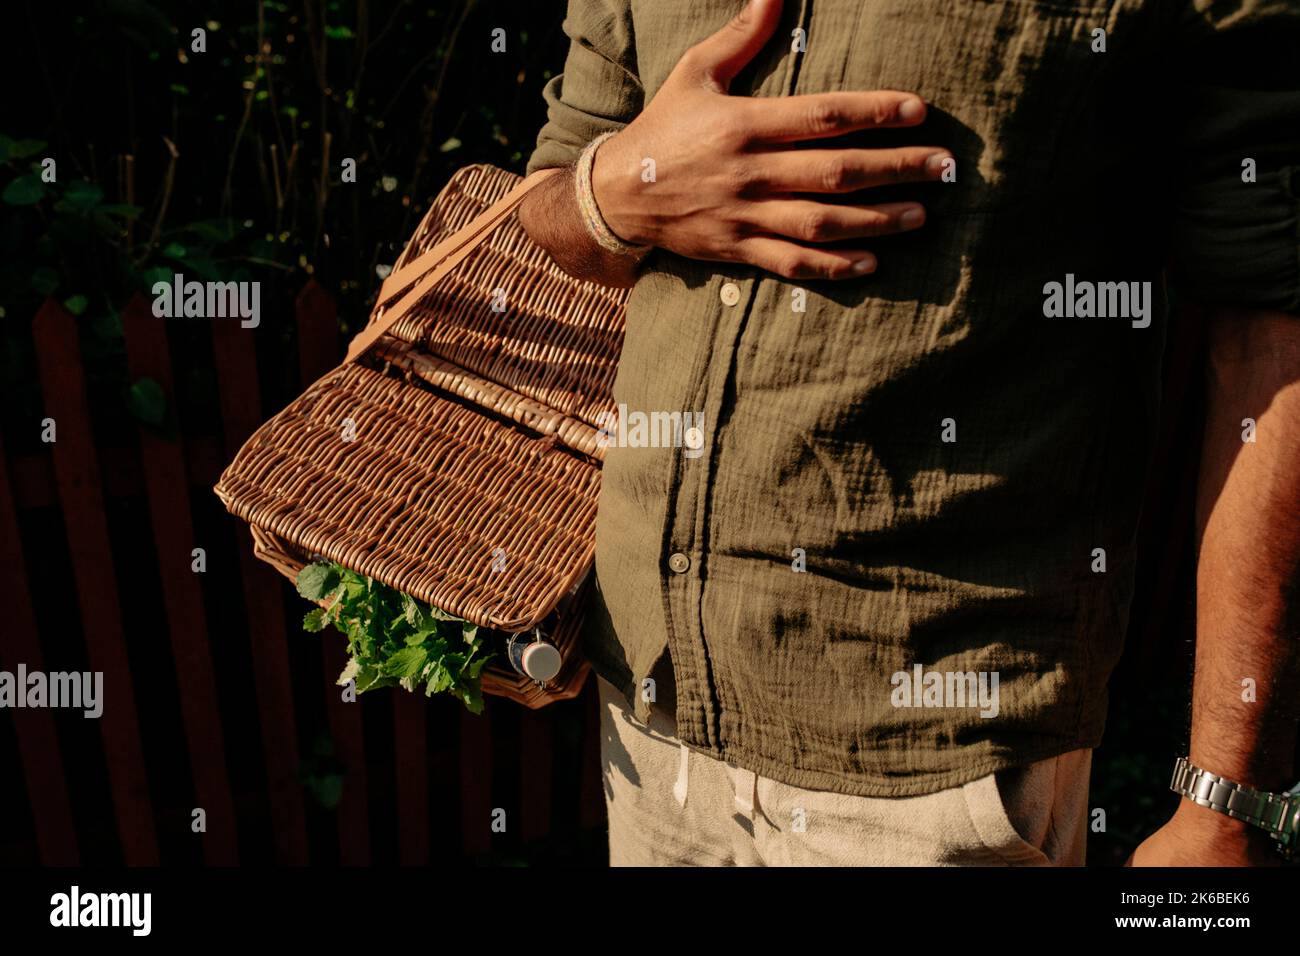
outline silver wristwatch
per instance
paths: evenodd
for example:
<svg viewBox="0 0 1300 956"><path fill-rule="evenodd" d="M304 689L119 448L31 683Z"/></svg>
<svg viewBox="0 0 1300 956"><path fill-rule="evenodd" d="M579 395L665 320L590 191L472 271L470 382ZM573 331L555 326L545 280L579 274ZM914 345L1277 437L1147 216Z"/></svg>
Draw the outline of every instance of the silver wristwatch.
<svg viewBox="0 0 1300 956"><path fill-rule="evenodd" d="M1277 842L1279 851L1286 860L1296 859L1297 842L1300 838L1300 783L1281 794L1257 790L1214 774L1192 764L1187 757L1179 757L1175 764L1170 789L1198 804L1265 830Z"/></svg>

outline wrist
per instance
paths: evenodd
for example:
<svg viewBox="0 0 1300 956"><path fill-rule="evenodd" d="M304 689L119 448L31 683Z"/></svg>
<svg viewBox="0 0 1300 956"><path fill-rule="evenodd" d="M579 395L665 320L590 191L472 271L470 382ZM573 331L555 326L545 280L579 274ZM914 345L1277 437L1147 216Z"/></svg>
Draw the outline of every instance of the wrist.
<svg viewBox="0 0 1300 956"><path fill-rule="evenodd" d="M1233 860L1252 865L1270 865L1279 861L1273 841L1264 830L1216 810L1199 805L1183 797L1169 825L1187 849L1225 860Z"/></svg>
<svg viewBox="0 0 1300 956"><path fill-rule="evenodd" d="M652 244L649 237L636 227L629 200L633 193L632 184L635 177L634 165L629 163L621 152L620 136L614 136L599 145L595 151L591 173L591 187L598 211L608 229L620 240L630 245L647 246Z"/></svg>

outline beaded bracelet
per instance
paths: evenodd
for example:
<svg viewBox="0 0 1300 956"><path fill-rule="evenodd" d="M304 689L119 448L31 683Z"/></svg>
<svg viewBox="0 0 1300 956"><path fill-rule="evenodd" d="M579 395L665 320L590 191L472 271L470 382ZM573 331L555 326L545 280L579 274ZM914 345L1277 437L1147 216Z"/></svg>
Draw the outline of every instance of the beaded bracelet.
<svg viewBox="0 0 1300 956"><path fill-rule="evenodd" d="M602 216L595 197L592 182L592 173L596 151L602 143L614 135L616 130L600 135L586 146L578 159L575 171L575 181L578 205L587 231L603 249L618 255L640 255L648 250L651 246L628 243L613 233Z"/></svg>

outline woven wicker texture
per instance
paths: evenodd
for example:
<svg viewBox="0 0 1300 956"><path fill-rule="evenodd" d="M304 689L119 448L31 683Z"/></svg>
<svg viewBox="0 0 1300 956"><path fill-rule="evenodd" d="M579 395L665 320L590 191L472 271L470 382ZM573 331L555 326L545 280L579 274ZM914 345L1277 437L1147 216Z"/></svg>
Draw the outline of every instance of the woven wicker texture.
<svg viewBox="0 0 1300 956"><path fill-rule="evenodd" d="M306 560L327 558L480 625L514 633L538 625L561 604L580 603L578 590L591 566L601 450L595 445L596 414L613 407L611 388L622 339L625 293L576 282L554 267L511 216L406 315L363 361L339 366L252 435L221 477L215 491L231 512L251 524L258 555L292 578ZM399 267L470 221L519 181L518 176L490 167L468 167L457 174L440 195L398 263ZM552 639L567 661L548 696L576 694L573 678L586 669L575 652L578 615L565 612ZM540 689L507 669L488 668L484 688L538 707Z"/></svg>
<svg viewBox="0 0 1300 956"><path fill-rule="evenodd" d="M442 359L596 428L600 412L613 412L612 385L623 340L625 291L576 281L557 268L542 249L531 242L513 217L493 234L390 330L390 334L417 347L420 352ZM394 269L401 267L477 216L519 179L492 166L475 166L460 170L433 205ZM379 308L372 320L383 316Z"/></svg>

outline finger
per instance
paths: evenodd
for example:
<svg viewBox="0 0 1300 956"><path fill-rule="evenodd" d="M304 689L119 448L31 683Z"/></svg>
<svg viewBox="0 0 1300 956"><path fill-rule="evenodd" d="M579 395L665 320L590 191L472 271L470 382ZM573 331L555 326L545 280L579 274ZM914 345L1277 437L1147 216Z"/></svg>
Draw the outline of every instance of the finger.
<svg viewBox="0 0 1300 956"><path fill-rule="evenodd" d="M925 221L925 209L917 203L890 203L866 206L841 206L808 200L772 200L749 204L745 213L745 221L759 230L803 242L821 243L848 239L877 237L918 229Z"/></svg>
<svg viewBox="0 0 1300 956"><path fill-rule="evenodd" d="M725 92L729 83L753 58L772 36L778 24L783 0L751 0L724 27L686 51L679 64L681 69Z"/></svg>
<svg viewBox="0 0 1300 956"><path fill-rule="evenodd" d="M942 177L946 162L953 159L949 152L933 147L902 147L887 149L808 150L774 150L757 154L749 165L752 171L747 186L752 191L770 193L801 192L842 193L891 184L934 181Z"/></svg>
<svg viewBox="0 0 1300 956"><path fill-rule="evenodd" d="M773 98L752 98L742 102L752 142L777 143L831 137L866 129L907 127L922 123L926 114L926 105L916 94L898 91L862 91L813 94Z"/></svg>
<svg viewBox="0 0 1300 956"><path fill-rule="evenodd" d="M779 238L766 236L754 236L740 240L734 248L740 260L790 279L842 279L857 278L875 271L877 264L875 256L864 250L825 250L807 247Z"/></svg>

